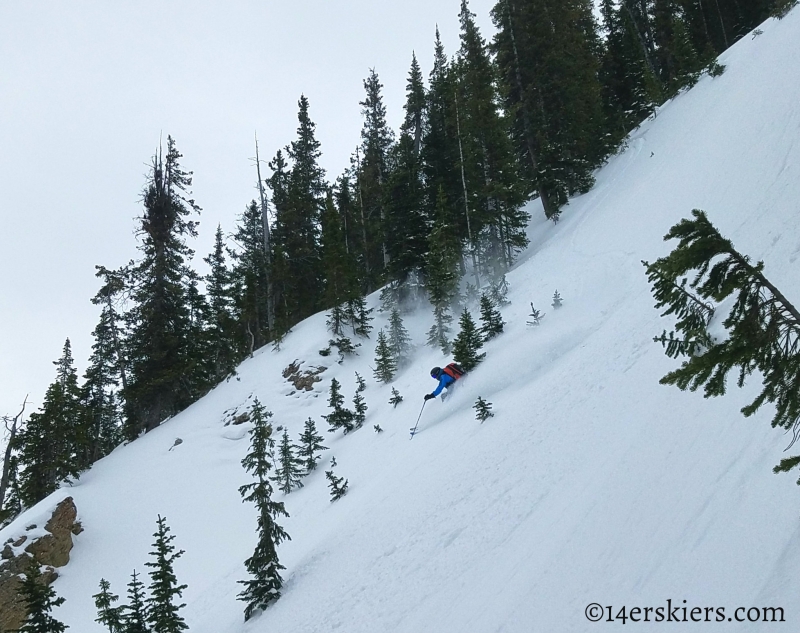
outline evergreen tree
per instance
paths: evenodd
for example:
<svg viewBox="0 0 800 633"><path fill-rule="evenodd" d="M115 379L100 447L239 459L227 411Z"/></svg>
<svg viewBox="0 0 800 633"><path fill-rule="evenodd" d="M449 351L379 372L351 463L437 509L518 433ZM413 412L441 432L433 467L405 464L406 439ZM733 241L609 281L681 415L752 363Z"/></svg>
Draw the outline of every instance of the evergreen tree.
<svg viewBox="0 0 800 633"><path fill-rule="evenodd" d="M129 276L131 309L126 316L128 329L127 348L130 370L126 397L128 411L125 434L129 440L156 427L166 418L185 408L199 395L195 390L193 377L200 361L193 350L192 327L189 300L189 287L192 274L187 263L194 253L186 244L186 237L196 237L196 223L186 217L201 210L190 197L191 173L184 171L178 162L181 157L172 138L168 137L166 158L159 154L154 157L143 196L144 208L140 230L142 259L134 264Z"/></svg>
<svg viewBox="0 0 800 633"><path fill-rule="evenodd" d="M81 395L77 380L77 373L74 367L70 342L67 338L60 360L54 362L57 368L56 381L49 386L40 409L31 415L25 428L16 439L19 452L18 463L22 468L19 487L21 501L26 507L30 507L58 488L60 483L76 478L84 465L78 456L85 452L86 437L81 422L85 420L81 405Z"/></svg>
<svg viewBox="0 0 800 633"><path fill-rule="evenodd" d="M524 3L517 0L498 0L492 12L492 18L498 30L494 40L494 48L503 85L506 110L512 119L512 135L518 154L526 164L530 188L538 192L547 217L555 220L570 194L588 191L593 183L592 171L607 153L609 148L599 75L600 40L591 0L533 0Z"/></svg>
<svg viewBox="0 0 800 633"><path fill-rule="evenodd" d="M409 362L409 356L411 349L411 339L409 334L403 323L399 310L396 307L391 313L389 323L389 328L388 345L399 369L403 367Z"/></svg>
<svg viewBox="0 0 800 633"><path fill-rule="evenodd" d="M491 412L492 404L482 399L480 396L473 407L476 411L476 419L482 423L487 419L494 416L494 413Z"/></svg>
<svg viewBox="0 0 800 633"><path fill-rule="evenodd" d="M361 296L357 296L348 301L346 310L347 318L352 327L354 335L368 338L370 331L374 328L369 323L374 318L370 316L373 310L366 307L366 302L365 298Z"/></svg>
<svg viewBox="0 0 800 633"><path fill-rule="evenodd" d="M275 473L272 479L278 486L281 491L288 495L295 488L304 487L301 480L303 460L295 456L294 448L298 448L290 444L288 432L285 428L278 450L278 459L275 465Z"/></svg>
<svg viewBox="0 0 800 633"><path fill-rule="evenodd" d="M344 402L344 397L340 392L340 383L333 377L331 384L328 406L333 410L330 414L323 416L330 426L329 431L334 432L342 427L345 433L354 430L354 413L348 409L346 409L342 406Z"/></svg>
<svg viewBox="0 0 800 633"><path fill-rule="evenodd" d="M450 350L450 344L448 339L449 325L453 320L449 312L452 303L457 295L459 276L460 244L453 234L452 227L447 221L448 214L447 205L443 190L440 187L437 208L437 220L429 239L430 248L426 264L426 286L431 304L433 305L435 322L428 334L428 345L441 347L443 353L448 354Z"/></svg>
<svg viewBox="0 0 800 633"><path fill-rule="evenodd" d="M557 290L554 293L552 307L555 309L562 307L563 303L562 297L560 295Z"/></svg>
<svg viewBox="0 0 800 633"><path fill-rule="evenodd" d="M128 602L122 611L122 631L125 633L150 633L150 629L147 625L148 617L148 613L145 600L144 587L143 583L139 579L135 569L132 574L132 578L127 587Z"/></svg>
<svg viewBox="0 0 800 633"><path fill-rule="evenodd" d="M535 308L533 303L531 301L531 309L532 311L529 316L530 316L532 320L527 322L528 325L536 326L540 325L541 320L544 315L541 311Z"/></svg>
<svg viewBox="0 0 800 633"><path fill-rule="evenodd" d="M341 477L336 477L332 469L325 472L331 491L331 502L333 502L345 495L348 489L348 480Z"/></svg>
<svg viewBox="0 0 800 633"><path fill-rule="evenodd" d="M323 267L325 272L324 287L324 304L330 308L327 322L328 330L337 336L343 336L345 326L349 320L348 303L360 295L357 283L356 263L354 257L348 253L340 214L334 205L333 194L330 190L327 195L325 209L322 216L322 232L321 243Z"/></svg>
<svg viewBox="0 0 800 633"><path fill-rule="evenodd" d="M208 329L206 333L211 384L217 384L235 372L235 368L241 358L241 338L237 345L236 324L233 312L234 297L232 292L233 280L226 263L222 229L218 225L215 237L214 251L204 261L210 266L210 272L205 278L209 313Z"/></svg>
<svg viewBox="0 0 800 633"><path fill-rule="evenodd" d="M397 370L397 364L396 359L392 352L382 329L378 333L376 351L374 375L379 382L389 383L392 380Z"/></svg>
<svg viewBox="0 0 800 633"><path fill-rule="evenodd" d="M482 324L480 331L483 338L484 342L489 340L502 333L504 324L501 314L494 306L489 298L486 294L482 294L480 301L480 317Z"/></svg>
<svg viewBox="0 0 800 633"><path fill-rule="evenodd" d="M179 599L187 585L178 585L173 568L173 562L183 554L183 550L175 551L175 546L171 544L175 537L171 535L165 519L159 515L157 521L157 530L154 534L155 541L152 546L154 550L149 553L153 560L144 564L153 570L149 573L151 580L150 589L150 596L147 600L147 620L152 628L153 633L178 633L189 628L179 612L186 604L175 604L176 598Z"/></svg>
<svg viewBox="0 0 800 633"><path fill-rule="evenodd" d="M355 371L357 386L353 399L354 411L353 418L356 428L360 428L363 424L365 420L366 412L368 408L364 398L361 394L365 391L366 387L364 379Z"/></svg>
<svg viewBox="0 0 800 633"><path fill-rule="evenodd" d="M68 627L54 618L51 614L52 609L64 603L64 597L57 597L55 590L43 581L39 564L32 560L27 568L19 590L21 598L25 602L28 615L18 633L63 633Z"/></svg>
<svg viewBox="0 0 800 633"><path fill-rule="evenodd" d="M100 591L96 594L92 596L98 611L98 616L95 621L107 627L110 633L122 633L121 607L113 607L114 604L120 597L110 592L110 583L104 579L100 580Z"/></svg>
<svg viewBox="0 0 800 633"><path fill-rule="evenodd" d="M392 396L389 401L389 404L392 404L394 408L403 401L403 396L395 389L397 388L392 387Z"/></svg>
<svg viewBox="0 0 800 633"><path fill-rule="evenodd" d="M462 366L465 372L468 372L475 368L485 357L485 353L479 355L478 351L483 347L483 341L480 333L468 310L465 307L459 321L460 327L460 331L453 344L453 355L455 362Z"/></svg>
<svg viewBox="0 0 800 633"><path fill-rule="evenodd" d="M737 251L730 240L723 237L701 210L693 210L693 219L684 219L670 229L664 239L678 239L679 243L668 256L646 265L657 308L666 308L664 315L674 314L678 320L674 332L655 338L664 345L668 357L686 357L680 367L664 376L659 382L694 391L703 386L705 398L726 394L728 372L738 370L738 386L742 387L747 377L757 370L764 376L762 390L751 403L741 409L748 418L767 402L776 404L771 426L796 430L800 414L800 312L763 273L764 262L751 263L750 258ZM708 332L707 325L720 304L730 306L723 322L729 335L719 342ZM800 455L782 460L774 470L779 473L800 465ZM724 304L729 297L734 302Z"/></svg>
<svg viewBox="0 0 800 633"><path fill-rule="evenodd" d="M269 421L272 415L255 398L251 411L252 424L250 453L241 461L245 470L253 475L256 481L238 488L244 500L254 502L258 513L258 528L259 540L253 555L245 561L245 565L252 579L245 581L238 581L246 587L237 598L246 602L245 613L245 620L249 620L256 611L265 609L281 595L280 591L283 581L279 572L286 568L279 563L276 548L285 540L292 540L283 528L276 523L276 519L280 516L288 517L284 504L272 500L273 489L269 481L269 472L272 468L270 453L274 443L272 436L272 427Z"/></svg>
<svg viewBox="0 0 800 633"><path fill-rule="evenodd" d="M321 457L316 454L328 448L322 445L323 437L318 433L313 419L309 417L305 424L303 432L300 437L300 443L298 453L305 467L307 474L316 469L317 461Z"/></svg>
<svg viewBox="0 0 800 633"><path fill-rule="evenodd" d="M387 163L389 150L394 140L394 136L386 121L386 110L381 92L382 85L374 69L370 69L370 75L364 80L365 100L360 102L364 123L361 133L360 159L357 168L357 184L359 191L359 205L361 209L363 240L365 290L368 294L377 287L383 272L389 262L389 257L384 236L384 222L386 212L384 206L384 189L388 172Z"/></svg>

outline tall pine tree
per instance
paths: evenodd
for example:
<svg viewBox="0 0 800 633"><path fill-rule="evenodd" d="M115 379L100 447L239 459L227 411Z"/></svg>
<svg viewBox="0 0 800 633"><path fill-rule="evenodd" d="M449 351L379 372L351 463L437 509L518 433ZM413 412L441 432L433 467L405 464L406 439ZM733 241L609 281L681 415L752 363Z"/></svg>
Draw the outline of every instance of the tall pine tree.
<svg viewBox="0 0 800 633"><path fill-rule="evenodd" d="M179 612L186 604L175 604L176 599L181 598L183 591L188 585L179 585L173 567L174 562L183 554L183 550L175 551L175 546L171 544L175 537L170 534L170 529L166 523L166 519L159 515L157 521L157 530L154 534L153 550L149 553L154 559L144 564L152 569L149 575L151 579L150 590L150 596L147 601L147 620L152 629L153 633L178 633L189 628Z"/></svg>

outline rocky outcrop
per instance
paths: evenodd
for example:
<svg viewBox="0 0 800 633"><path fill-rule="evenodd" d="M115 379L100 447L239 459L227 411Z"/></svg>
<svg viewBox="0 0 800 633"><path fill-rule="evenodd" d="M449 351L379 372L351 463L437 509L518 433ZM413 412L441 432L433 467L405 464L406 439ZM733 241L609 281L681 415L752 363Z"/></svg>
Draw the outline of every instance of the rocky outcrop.
<svg viewBox="0 0 800 633"><path fill-rule="evenodd" d="M301 372L301 367L304 363L301 361L296 360L285 368L282 374L297 390L312 391L315 383L322 380L318 375L324 372L327 368L323 366L312 367Z"/></svg>
<svg viewBox="0 0 800 633"><path fill-rule="evenodd" d="M44 533L36 537L32 535L22 535L7 540L0 552L0 632L17 630L23 623L27 614L24 602L19 593L21 583L19 575L24 573L33 561L42 566L42 582L50 584L59 576L55 568L65 566L69 561L69 555L73 546L72 536L81 533L83 529L77 519L77 510L72 497L67 497L58 504L51 517L44 526ZM37 529L36 525L27 526L27 531L31 532Z"/></svg>

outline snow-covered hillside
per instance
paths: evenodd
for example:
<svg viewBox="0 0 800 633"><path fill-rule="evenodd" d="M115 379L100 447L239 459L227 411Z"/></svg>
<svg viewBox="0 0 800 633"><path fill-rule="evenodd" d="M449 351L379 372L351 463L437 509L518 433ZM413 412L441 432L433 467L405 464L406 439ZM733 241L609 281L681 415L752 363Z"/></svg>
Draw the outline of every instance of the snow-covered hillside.
<svg viewBox="0 0 800 633"><path fill-rule="evenodd" d="M427 372L447 360L423 344L431 313L423 309L405 319L418 347L413 364L393 383L406 400L394 410L388 403L391 389L372 380L374 337L341 366L317 354L328 342L323 313L298 325L278 353L265 348L241 366L239 375L161 427L96 464L77 484L53 494L0 533L3 543L72 494L85 528L54 587L67 601L56 613L76 633L100 632L91 596L102 576L122 595L134 567L144 573L157 515L165 515L184 555L175 565L180 582L187 583L185 617L193 633L273 632L566 632L619 628L621 624L588 622L586 605L645 607L725 608L724 622L671 625L682 631L797 631L800 553L799 490L792 475L772 475L788 439L769 427L769 408L746 420L738 411L758 391L755 383L711 401L657 383L674 364L651 339L669 325L656 313L641 262L662 256L672 247L661 240L671 225L699 207L741 251L766 262L766 275L788 296L800 301L800 284L795 263L800 254L800 10L782 20L765 23L762 36L744 38L721 58L728 72L676 98L631 136L628 148L597 174L597 187L571 203L557 227L544 221L538 206L533 208L532 246L511 273L506 332L486 346L487 357L446 403L428 402L414 441L408 439L425 394L435 386ZM279 548L286 583L283 597L265 613L244 624L237 594L256 540L254 508L242 503L236 488L250 480L239 463L248 448L247 425L223 426L223 413L256 395L296 439L309 415L323 430L330 379L337 377L349 402L357 371L367 378L367 425L350 435L327 434L323 466L335 455L338 474L350 479L350 492L332 505L322 470L306 479L304 488L282 498L291 517L282 523L293 539ZM313 393L295 393L281 373L295 359L327 367ZM786 624L727 622L737 607L784 607ZM493 403L496 416L479 425L471 407L479 395ZM525 325L531 302L548 313L539 328ZM565 306L556 312L548 304L557 288ZM387 318L378 314L375 332Z"/></svg>

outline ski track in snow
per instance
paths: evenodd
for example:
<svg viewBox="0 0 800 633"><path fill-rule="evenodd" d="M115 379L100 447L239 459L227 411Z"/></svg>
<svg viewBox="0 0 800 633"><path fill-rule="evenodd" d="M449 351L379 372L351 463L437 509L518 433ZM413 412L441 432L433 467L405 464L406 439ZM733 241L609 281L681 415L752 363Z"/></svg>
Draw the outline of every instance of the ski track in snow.
<svg viewBox="0 0 800 633"><path fill-rule="evenodd" d="M764 631L797 629L800 551L796 475L772 475L788 438L770 428L770 407L745 420L738 410L758 393L758 380L713 401L657 384L660 377L675 365L651 339L671 324L657 315L640 260L652 261L672 248L661 239L671 225L698 207L753 260L764 259L766 275L790 297L800 297L800 282L792 265L800 253L797 207L800 190L800 10L762 25L763 36L744 38L722 56L726 73L674 98L632 134L627 149L598 171L595 189L571 201L557 226L543 219L539 202L531 203L531 246L509 274L511 305L502 309L507 331L486 345L487 360L460 383L445 403L434 401L425 406L418 437L408 440L425 394L434 387L427 370L449 360L422 344L432 316L425 308L405 317L417 346L413 364L392 383L406 399L395 410L388 404L391 388L372 379L374 337L341 366L317 353L328 340L322 313L296 326L278 353L266 347L241 365L238 375L151 433L94 465L74 486L61 489L21 516L0 534L3 542L42 520L63 496L73 495L85 528L54 588L67 600L56 614L78 633L100 633L91 596L103 576L121 596L134 567L144 575L157 514L165 515L184 556L175 564L179 581L186 584L184 615L193 633L505 632L619 630L621 623L588 623L583 611L590 602L629 608L665 606L667 599L692 607L783 606L787 623L639 624L683 631ZM368 380L366 426L350 435L324 433L329 449L303 488L281 498L292 516L282 522L293 539L278 548L286 582L281 600L245 625L237 596L256 537L255 510L240 500L238 486L249 481L239 462L248 449L247 425L223 427L223 413L258 397L295 439L310 415L323 432L330 379L339 379L348 404L355 390L355 370ZM293 394L280 372L295 359L327 367L313 393ZM330 503L324 472L334 454L351 490L339 502ZM494 417L478 424L472 406L479 395L493 403ZM531 301L547 314L539 328L525 325ZM565 300L560 310L549 307L556 288ZM376 312L375 333L388 320Z"/></svg>

